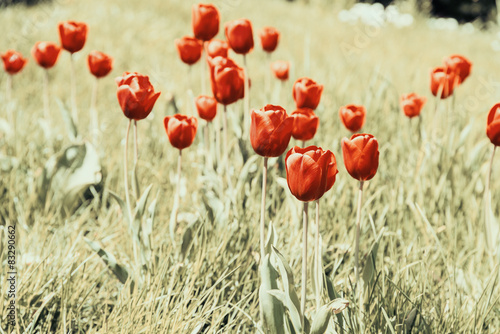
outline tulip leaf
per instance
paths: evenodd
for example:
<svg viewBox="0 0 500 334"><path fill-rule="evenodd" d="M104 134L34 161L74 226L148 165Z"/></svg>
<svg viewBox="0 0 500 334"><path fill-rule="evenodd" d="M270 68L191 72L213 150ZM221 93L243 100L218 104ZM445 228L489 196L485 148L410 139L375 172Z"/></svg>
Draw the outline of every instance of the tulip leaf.
<svg viewBox="0 0 500 334"><path fill-rule="evenodd" d="M277 244L277 235L276 231L272 222L270 222L268 229L268 234L266 239L265 250L265 254L271 254L272 247Z"/></svg>
<svg viewBox="0 0 500 334"><path fill-rule="evenodd" d="M183 235L181 247L181 259L185 259L188 252L192 243L193 236L193 232L191 226L188 226L185 231Z"/></svg>
<svg viewBox="0 0 500 334"><path fill-rule="evenodd" d="M277 176L276 181L284 190L286 195L286 200L290 209L290 210L293 214L291 215L293 219L293 222L295 226L300 226L300 224L299 215L295 214L297 211L297 201L291 193L288 187L288 184L286 178L278 177Z"/></svg>
<svg viewBox="0 0 500 334"><path fill-rule="evenodd" d="M117 263L116 258L109 252L104 249L98 242L92 241L87 238L83 238L86 242L92 249L94 251L99 255L106 265L113 273L119 280L123 284L125 284L129 276L127 269L123 266Z"/></svg>
<svg viewBox="0 0 500 334"><path fill-rule="evenodd" d="M367 260L365 266L363 270L363 280L365 283L365 288L367 289L374 278L376 273L376 256L378 251L379 243L383 235L385 227L384 229L383 227L377 238L374 242L371 247L371 250L369 251Z"/></svg>
<svg viewBox="0 0 500 334"><path fill-rule="evenodd" d="M319 237L319 245L317 245L319 254L320 254L318 259L316 259L316 255L315 253L314 260L315 260L312 266L311 267L313 282L313 292L316 296L318 293L321 297L323 293L323 284L324 278L322 262L322 239L320 235Z"/></svg>
<svg viewBox="0 0 500 334"><path fill-rule="evenodd" d="M140 191L140 187L138 177L137 168L137 164L134 164L133 170L133 174L132 181L133 179L132 186L133 190L136 199L139 199L141 195Z"/></svg>
<svg viewBox="0 0 500 334"><path fill-rule="evenodd" d="M276 262L283 282L283 285L285 292L293 303L296 309L300 311L300 303L297 295L294 288L295 282L294 284L294 279L292 270L283 256L273 245L272 250L273 260L274 258Z"/></svg>
<svg viewBox="0 0 500 334"><path fill-rule="evenodd" d="M323 305L315 315L312 324L310 334L322 334L326 332L331 316L332 313L329 306L328 305Z"/></svg>
<svg viewBox="0 0 500 334"><path fill-rule="evenodd" d="M63 120L66 126L71 141L75 141L78 136L77 128L71 115L68 109L63 102L59 99L56 100L56 101L59 107L59 109L62 115Z"/></svg>
<svg viewBox="0 0 500 334"><path fill-rule="evenodd" d="M125 202L120 196L112 191L109 191L109 193L111 196L111 197L115 199L119 205L122 212L122 214L126 221L128 226L129 230L132 231L132 224L129 217L127 204Z"/></svg>
<svg viewBox="0 0 500 334"><path fill-rule="evenodd" d="M263 327L265 333L284 334L284 322L285 312L283 303L269 292L270 290L274 290L278 287L277 282L278 274L270 262L270 256L266 255L263 260L260 268L261 284L259 290L259 301L260 311L263 317Z"/></svg>

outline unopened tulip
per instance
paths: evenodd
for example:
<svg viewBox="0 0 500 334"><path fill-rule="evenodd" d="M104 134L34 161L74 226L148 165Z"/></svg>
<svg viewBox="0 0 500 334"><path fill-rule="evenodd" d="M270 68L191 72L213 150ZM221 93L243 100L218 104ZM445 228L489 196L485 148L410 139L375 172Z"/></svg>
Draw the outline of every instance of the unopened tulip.
<svg viewBox="0 0 500 334"><path fill-rule="evenodd" d="M319 124L319 119L312 109L308 108L302 108L294 111L290 116L294 119L293 126L292 135L294 139L305 141L309 140L313 138L318 128Z"/></svg>
<svg viewBox="0 0 500 334"><path fill-rule="evenodd" d="M310 108L314 110L316 109L320 101L321 96L323 89L323 85L318 84L310 78L303 77L299 79L294 83L293 90L293 97L297 108Z"/></svg>
<svg viewBox="0 0 500 334"><path fill-rule="evenodd" d="M63 48L71 53L74 53L79 51L83 48L86 41L88 27L86 23L81 22L69 21L59 23L59 32L60 36L61 44Z"/></svg>
<svg viewBox="0 0 500 334"><path fill-rule="evenodd" d="M420 96L415 93L409 93L411 94L406 94L401 97L401 106L405 115L410 118L412 118L420 115L422 108L426 102L427 98L423 96Z"/></svg>
<svg viewBox="0 0 500 334"><path fill-rule="evenodd" d="M192 116L189 116L177 114L172 116L168 116L164 118L164 124L167 135L171 144L176 148L181 150L190 146L193 142L195 138L197 130L198 122L196 118Z"/></svg>
<svg viewBox="0 0 500 334"><path fill-rule="evenodd" d="M119 77L115 79L118 86L117 95L118 100L124 114L128 119L139 120L146 118L152 110L154 105L160 94L160 92L155 92L153 87L149 80L148 76L140 74L136 72L125 72L122 77Z"/></svg>
<svg viewBox="0 0 500 334"><path fill-rule="evenodd" d="M220 21L218 9L212 4L195 4L192 8L192 25L194 36L198 39L204 41L209 41L218 34Z"/></svg>
<svg viewBox="0 0 500 334"><path fill-rule="evenodd" d="M251 115L251 119L250 136L251 144L255 152L260 155L266 157L277 157L284 153L289 143L293 128L293 118L288 116L284 108L273 105L266 105L265 107L259 110L252 110Z"/></svg>
<svg viewBox="0 0 500 334"><path fill-rule="evenodd" d="M203 49L203 43L199 40L195 38L187 36L185 36L180 39L176 39L175 42L179 56L184 63L191 65L197 62L201 57Z"/></svg>
<svg viewBox="0 0 500 334"><path fill-rule="evenodd" d="M109 74L113 67L113 58L101 52L97 51L92 51L88 56L88 66L91 73L97 78L101 78Z"/></svg>
<svg viewBox="0 0 500 334"><path fill-rule="evenodd" d="M2 58L5 71L11 75L15 74L21 71L26 64L28 60L22 56L22 54L16 51L12 50L9 50L0 56Z"/></svg>
<svg viewBox="0 0 500 334"><path fill-rule="evenodd" d="M487 120L487 127L486 131L487 135L491 142L493 144L496 146L500 146L500 103L497 103L490 109Z"/></svg>
<svg viewBox="0 0 500 334"><path fill-rule="evenodd" d="M366 110L364 106L360 105L349 104L349 105L344 106L339 109L339 116L343 124L348 130L352 132L356 132L360 130L364 125L366 117Z"/></svg>
<svg viewBox="0 0 500 334"><path fill-rule="evenodd" d="M272 27L266 27L261 31L260 36L261 42L263 50L267 52L273 52L276 48L278 44L280 34L279 34L278 30Z"/></svg>
<svg viewBox="0 0 500 334"><path fill-rule="evenodd" d="M276 78L283 81L288 80L289 76L289 69L290 65L289 62L285 61L276 61L272 63L271 64L271 69L273 73Z"/></svg>
<svg viewBox="0 0 500 334"><path fill-rule="evenodd" d="M206 45L206 50L209 57L214 58L218 56L220 56L226 58L228 57L228 51L229 47L227 42L221 40L215 39L210 40Z"/></svg>
<svg viewBox="0 0 500 334"><path fill-rule="evenodd" d="M232 60L228 58L216 57L209 61L210 66L211 80L213 95L220 104L228 105L244 97L244 70L240 67Z"/></svg>
<svg viewBox="0 0 500 334"><path fill-rule="evenodd" d="M470 60L463 56L459 55L452 55L445 58L443 61L447 70L447 73L453 72L458 78L458 85L464 82L466 78L470 75L472 64Z"/></svg>
<svg viewBox="0 0 500 334"><path fill-rule="evenodd" d="M431 81L430 85L431 91L434 96L438 95L439 91L441 91L441 95L439 96L441 99L445 99L453 94L455 78L454 72L447 73L445 68L441 67L435 67L431 72Z"/></svg>
<svg viewBox="0 0 500 334"><path fill-rule="evenodd" d="M252 26L251 22L247 19L238 19L226 23L225 28L225 34L229 45L233 51L239 54L247 54L253 49L254 45Z"/></svg>
<svg viewBox="0 0 500 334"><path fill-rule="evenodd" d="M285 160L286 171L288 187L293 195L301 201L306 202L314 201L319 199L332 187L335 182L336 176L338 172L334 154L330 150L325 151L321 148L316 146L311 146L304 148L300 148L296 146L287 153Z"/></svg>
<svg viewBox="0 0 500 334"><path fill-rule="evenodd" d="M379 156L378 143L375 137L369 134L354 134L350 139L344 138L342 140L342 148L344 163L349 174L355 179L359 181L366 181L372 179L375 175L377 171L379 163Z"/></svg>
<svg viewBox="0 0 500 334"><path fill-rule="evenodd" d="M60 46L52 42L36 42L31 51L33 57L38 64L42 67L46 69L53 67L57 61L61 50Z"/></svg>
<svg viewBox="0 0 500 334"><path fill-rule="evenodd" d="M217 111L217 102L215 98L210 96L201 95L195 99L195 103L197 110L198 114L200 117L208 122L210 122L215 118Z"/></svg>

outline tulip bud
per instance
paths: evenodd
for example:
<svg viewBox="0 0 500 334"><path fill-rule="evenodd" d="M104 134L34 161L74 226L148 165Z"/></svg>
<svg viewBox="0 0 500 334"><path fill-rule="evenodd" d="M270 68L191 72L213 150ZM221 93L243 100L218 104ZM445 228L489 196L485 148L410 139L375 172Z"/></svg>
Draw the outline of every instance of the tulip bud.
<svg viewBox="0 0 500 334"><path fill-rule="evenodd" d="M71 53L79 52L84 46L86 39L88 28L87 24L82 22L67 21L65 22L59 23L59 32L60 36L61 44L63 48Z"/></svg>
<svg viewBox="0 0 500 334"><path fill-rule="evenodd" d="M339 116L343 124L348 130L352 132L356 132L360 130L364 125L366 117L366 110L364 106L351 104L341 107L339 110Z"/></svg>
<svg viewBox="0 0 500 334"><path fill-rule="evenodd" d="M247 54L253 49L254 45L252 26L251 22L247 19L239 19L226 23L225 28L225 34L229 45L233 51L239 54Z"/></svg>
<svg viewBox="0 0 500 334"><path fill-rule="evenodd" d="M470 75L472 64L468 59L463 56L459 55L452 55L445 58L443 61L447 70L447 74L453 72L458 78L458 85L464 82L466 78Z"/></svg>
<svg viewBox="0 0 500 334"><path fill-rule="evenodd" d="M280 34L279 34L278 30L272 27L266 27L261 31L260 36L261 42L263 50L267 52L273 52L276 48L278 44Z"/></svg>
<svg viewBox="0 0 500 334"><path fill-rule="evenodd" d="M259 110L252 110L251 115L251 119L250 136L251 144L255 152L260 155L266 157L277 157L284 153L289 143L293 128L293 118L289 117L286 112L282 107L268 104L263 108Z"/></svg>
<svg viewBox="0 0 500 334"><path fill-rule="evenodd" d="M88 66L91 73L97 78L101 78L109 74L112 69L113 65L113 58L101 52L97 51L92 51L88 56Z"/></svg>
<svg viewBox="0 0 500 334"><path fill-rule="evenodd" d="M149 77L135 72L125 72L122 77L119 77L115 79L118 86L117 95L118 100L124 114L128 119L140 120L146 118L152 110L154 105L160 94L160 92L155 93L154 88L150 82Z"/></svg>
<svg viewBox="0 0 500 334"><path fill-rule="evenodd" d="M401 97L401 106L405 115L410 118L415 117L420 115L422 107L423 107L427 100L427 98L422 96L418 96L418 95L414 93L409 93L411 94L406 94Z"/></svg>
<svg viewBox="0 0 500 334"><path fill-rule="evenodd" d="M26 64L28 60L22 56L22 54L16 51L12 50L8 50L7 52L1 55L1 59L2 58L5 71L11 75L15 74L21 71Z"/></svg>
<svg viewBox="0 0 500 334"><path fill-rule="evenodd" d="M375 175L377 171L379 163L379 158L378 143L375 137L369 134L354 134L350 139L344 138L342 140L342 148L344 163L347 170L351 176L359 181L366 181L372 179Z"/></svg>
<svg viewBox="0 0 500 334"><path fill-rule="evenodd" d="M185 36L180 39L176 39L175 42L179 56L183 62L189 65L192 65L198 61L201 57L203 50L203 43L199 40L195 38L187 36Z"/></svg>
<svg viewBox="0 0 500 334"><path fill-rule="evenodd" d="M293 126L292 135L294 139L305 141L309 140L313 138L318 128L319 122L319 118L315 114L313 110L309 108L303 108L295 110L290 117L294 118Z"/></svg>
<svg viewBox="0 0 500 334"><path fill-rule="evenodd" d="M319 104L321 96L323 89L323 85L318 84L310 78L304 78L306 77L298 79L294 84L293 89L293 97L297 108L309 108L315 110Z"/></svg>
<svg viewBox="0 0 500 334"><path fill-rule="evenodd" d="M431 71L431 92L436 97L441 90L440 98L445 99L453 94L454 87L455 81L455 76L454 72L447 73L445 68L441 67L437 67Z"/></svg>
<svg viewBox="0 0 500 334"><path fill-rule="evenodd" d="M271 64L271 69L277 79L284 81L289 79L289 62L283 61L276 61Z"/></svg>
<svg viewBox="0 0 500 334"><path fill-rule="evenodd" d="M498 146L500 146L500 103L497 103L490 109L487 120L487 127L486 132L488 137L493 145Z"/></svg>
<svg viewBox="0 0 500 334"><path fill-rule="evenodd" d="M204 41L208 41L216 36L219 30L219 25L220 21L218 9L212 4L195 4L192 8L192 25L194 36L198 39Z"/></svg>
<svg viewBox="0 0 500 334"><path fill-rule="evenodd" d="M210 41L209 41L206 46L207 55L212 58L219 56L226 58L228 57L228 51L229 47L227 42L220 40L214 39Z"/></svg>
<svg viewBox="0 0 500 334"><path fill-rule="evenodd" d="M215 118L217 111L217 103L216 99L210 96L201 95L195 99L195 103L197 110L198 114L200 117L208 122L210 122Z"/></svg>
<svg viewBox="0 0 500 334"><path fill-rule="evenodd" d="M180 150L189 147L193 142L195 138L197 130L198 122L196 118L192 116L180 115L181 114L176 114L172 116L168 116L164 118L164 124L167 135L172 146Z"/></svg>
<svg viewBox="0 0 500 334"><path fill-rule="evenodd" d="M228 105L244 97L244 82L245 78L243 69L237 65L234 61L228 58L216 57L208 61L209 62L213 95L220 104Z"/></svg>
<svg viewBox="0 0 500 334"><path fill-rule="evenodd" d="M36 42L31 51L33 57L38 64L42 67L46 69L53 67L57 61L60 53L61 49L57 44L50 42Z"/></svg>

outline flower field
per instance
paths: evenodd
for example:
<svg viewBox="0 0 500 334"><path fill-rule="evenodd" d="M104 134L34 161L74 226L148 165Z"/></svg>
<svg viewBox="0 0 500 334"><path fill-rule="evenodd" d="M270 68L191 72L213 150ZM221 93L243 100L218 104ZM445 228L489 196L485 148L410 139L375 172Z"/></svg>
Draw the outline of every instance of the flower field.
<svg viewBox="0 0 500 334"><path fill-rule="evenodd" d="M0 10L0 51L5 71L0 71L0 333L500 333L500 207L500 162L495 150L500 141L500 64L495 47L497 26L483 31L471 24L451 29L438 29L439 22L413 10L412 1L400 1L397 8L324 1L214 0L211 5L190 1L57 0L32 7L13 6Z"/></svg>

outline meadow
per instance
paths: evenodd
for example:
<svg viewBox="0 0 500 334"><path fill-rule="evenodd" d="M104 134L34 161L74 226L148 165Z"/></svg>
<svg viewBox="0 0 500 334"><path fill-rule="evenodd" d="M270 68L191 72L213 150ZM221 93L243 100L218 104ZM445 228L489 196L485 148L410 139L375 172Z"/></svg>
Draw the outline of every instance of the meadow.
<svg viewBox="0 0 500 334"><path fill-rule="evenodd" d="M194 144L183 150L182 179L177 180L177 150L169 144L162 118L175 113L197 115L191 99L201 93L200 75L201 61L189 68L179 60L173 40L191 34L191 6L198 1L55 0L51 3L28 8L16 6L0 10L0 52L14 48L30 59L25 69L13 77L12 103L6 105L7 74L0 74L0 291L0 333L261 333L259 310L259 215L261 207L262 158L254 153L242 119L243 101L228 106L230 168L221 174L205 164L204 123L201 119ZM353 5L349 1L334 3L313 1L309 4L271 0L214 0L224 22L243 17L252 20L256 48L246 57L251 81L249 108L259 109L271 102L285 108L289 114L295 109L291 88L295 80L306 75L325 86L317 112L320 122L317 134L309 143L334 152L339 170L334 186L321 199L320 227L325 285L323 301L346 298L349 307L330 319L328 333L500 333L499 245L498 228L500 185L499 158L496 154L491 179L491 212L485 212L485 184L493 146L485 133L488 110L500 100L500 59L492 47L498 28L469 31L432 29L424 15L413 11L411 2L400 2L400 10L413 13L416 21L409 27L350 25L337 19L338 12ZM124 212L112 194L124 198L123 171L124 136L127 124L117 100L115 79L127 70L148 75L156 91L162 91L149 118L138 122L139 155L137 169L139 189L150 193L144 207L149 252L147 270L137 264L134 236L130 235ZM345 171L340 140L351 135L339 120L338 108L349 103L363 104L368 112L362 132L373 134L379 142L380 162L376 176L365 184L360 243L361 267L366 286L364 305L360 305L354 289L354 246L358 183ZM93 142L89 109L94 79L87 69L86 58L91 49L105 52L115 59L112 73L100 80L97 101L100 136L82 152L91 155L91 169L79 169L85 176L99 181L75 205L67 193L58 193L61 183L46 181L52 170L46 163L70 146ZM290 266L298 293L301 286L301 206L287 187L283 156L270 159L267 180L266 225L273 223L276 247ZM70 122L70 57L62 51L57 64L50 70L50 122L43 119L42 92L43 73L29 53L36 41L59 41L57 23L68 20L82 21L90 25L85 49L75 54L77 85L78 121ZM471 75L447 100L436 99L429 90L429 71L450 54L462 54L473 62ZM268 87L269 59L261 48L258 33L265 26L274 26L282 33L278 47L270 59L291 61L290 79L282 84L273 77ZM17 323L8 329L7 268L8 225L16 225ZM407 119L400 108L400 96L413 91L428 98L419 119ZM178 182L180 191L178 222L172 230L170 219ZM306 316L314 315L313 283L309 277ZM492 215L492 233L485 233L485 214ZM7 106L14 110L15 126L8 120ZM243 64L242 55L229 54L237 62ZM309 239L312 246L315 226L312 222ZM289 148L302 143L291 139ZM114 271L106 266L115 261ZM224 39L222 27L217 38ZM235 187L227 187L228 177ZM488 247L488 236L495 243Z"/></svg>

